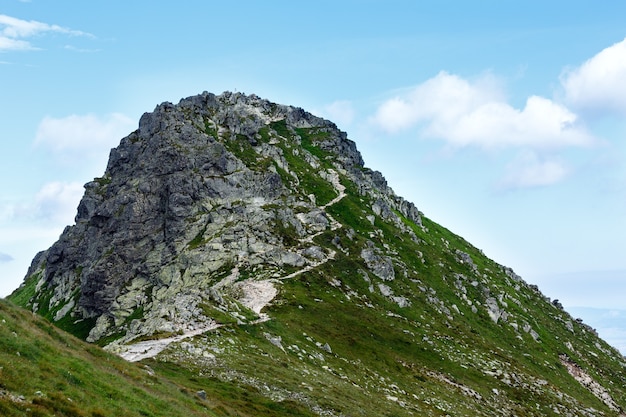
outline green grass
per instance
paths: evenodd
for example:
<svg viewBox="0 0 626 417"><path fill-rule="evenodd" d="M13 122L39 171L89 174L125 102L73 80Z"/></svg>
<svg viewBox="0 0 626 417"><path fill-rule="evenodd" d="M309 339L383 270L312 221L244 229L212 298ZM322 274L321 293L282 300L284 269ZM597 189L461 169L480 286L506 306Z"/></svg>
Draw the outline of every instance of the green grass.
<svg viewBox="0 0 626 417"><path fill-rule="evenodd" d="M269 399L257 388L244 383L237 384L225 382L213 376L202 375L199 369L192 367L182 367L174 363L150 360L146 361L155 371L173 381L186 386L186 390L194 392L204 390L210 399L214 415L221 416L256 416L263 417L296 416L308 417L317 415L295 401L274 401Z"/></svg>
<svg viewBox="0 0 626 417"><path fill-rule="evenodd" d="M208 405L198 401L194 394L180 391L185 387L159 376L150 374L140 365L130 364L119 358L102 351L99 347L87 344L55 327L43 319L2 300L0 304L0 388L14 397L23 396L22 402L12 401L8 395L0 395L0 412L5 416L39 415L76 416L118 415L131 416L182 416L219 415L210 410Z"/></svg>
<svg viewBox="0 0 626 417"><path fill-rule="evenodd" d="M206 241L204 237L205 231L206 233L207 226L205 225L188 244L188 248L191 249L195 249L199 247L205 245Z"/></svg>
<svg viewBox="0 0 626 417"><path fill-rule="evenodd" d="M30 301L35 295L35 290L37 284L41 278L43 272L44 271L40 270L28 277L24 282L11 296L12 302L22 307L27 308L30 303Z"/></svg>
<svg viewBox="0 0 626 417"><path fill-rule="evenodd" d="M96 318L74 318L70 312L58 320L55 320L56 313L64 307L69 301L65 303L61 303L51 308L50 304L53 294L53 289L44 286L42 291L38 294L35 294L35 287L39 281L43 271L39 270L38 272L27 278L23 286L10 295L9 299L14 303L25 308L30 308L34 303L38 303L38 308L37 313L49 321L53 323L58 327L79 338L86 339L95 324ZM78 302L80 294L77 287L71 296L75 303ZM78 267L74 272L79 275L82 273L82 268Z"/></svg>
<svg viewBox="0 0 626 417"><path fill-rule="evenodd" d="M318 170L314 169L303 157L300 153L302 149L306 150L319 159L322 168L327 168L331 167L330 163L326 160L332 155L314 145L314 141L324 134L310 134L308 129L295 129L295 133L291 129L287 127L285 119L271 123L270 126L277 134L290 141L294 141L295 134L301 135L301 142L303 146L294 148L299 150L295 151L293 146L288 146L282 141L277 145L282 149L284 157L288 164L291 171L296 172L299 180L299 189L304 195L315 194L317 205L323 205L329 202L338 195L332 184L319 176ZM292 183L292 179L285 173L280 175L284 182L287 178L288 183Z"/></svg>
<svg viewBox="0 0 626 417"><path fill-rule="evenodd" d="M218 324L227 325L237 324L237 319L231 315L211 305L203 303L198 306L202 309L204 315L215 320Z"/></svg>
<svg viewBox="0 0 626 417"><path fill-rule="evenodd" d="M293 136L293 134L291 130L287 127L286 121L287 120L284 119L270 123L270 128L274 130L277 134L285 138L289 138Z"/></svg>
<svg viewBox="0 0 626 417"><path fill-rule="evenodd" d="M218 137L218 132L213 121L206 119L204 122L204 131L207 135L212 136L212 137L217 139Z"/></svg>
<svg viewBox="0 0 626 417"><path fill-rule="evenodd" d="M318 173L309 163L305 161L301 155L295 155L293 149L285 147L284 145L279 145L283 150L283 154L289 166L291 171L296 172L299 180L299 188L303 195L307 195L311 194L315 195L317 204L323 205L329 202L337 196L337 192L329 182L321 178Z"/></svg>
<svg viewBox="0 0 626 417"><path fill-rule="evenodd" d="M301 146L322 161L325 161L333 156L329 151L324 150L319 147L319 144L329 138L330 134L326 131L318 128L296 128L295 131L301 138Z"/></svg>
<svg viewBox="0 0 626 417"><path fill-rule="evenodd" d="M103 187L110 184L112 181L112 179L110 177L106 176L104 177L100 177L94 178L94 181L98 183L100 187Z"/></svg>

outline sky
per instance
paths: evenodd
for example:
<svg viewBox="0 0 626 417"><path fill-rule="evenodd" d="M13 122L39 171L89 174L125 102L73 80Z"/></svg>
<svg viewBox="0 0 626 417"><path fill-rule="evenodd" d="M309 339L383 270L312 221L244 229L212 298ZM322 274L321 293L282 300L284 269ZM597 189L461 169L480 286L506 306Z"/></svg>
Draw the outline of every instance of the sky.
<svg viewBox="0 0 626 417"><path fill-rule="evenodd" d="M0 297L18 288L35 253L49 247L73 220L85 183L104 174L109 150L136 128L140 116L165 100L175 103L184 97L207 92L236 91L303 108L335 122L356 143L368 167L381 171L397 194L415 203L424 215L462 236L494 260L507 266L594 327L613 345L626 352L626 67L626 1L504 1L320 0L306 4L292 1L189 1L173 2L0 0Z"/></svg>

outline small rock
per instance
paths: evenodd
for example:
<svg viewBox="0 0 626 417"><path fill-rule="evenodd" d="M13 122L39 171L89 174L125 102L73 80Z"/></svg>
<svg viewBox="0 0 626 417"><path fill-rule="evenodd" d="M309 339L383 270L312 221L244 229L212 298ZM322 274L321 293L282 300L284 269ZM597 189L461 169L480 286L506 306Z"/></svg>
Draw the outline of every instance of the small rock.
<svg viewBox="0 0 626 417"><path fill-rule="evenodd" d="M206 400L207 399L207 395L205 391L206 390L201 390L197 392L196 391L196 395L202 400Z"/></svg>
<svg viewBox="0 0 626 417"><path fill-rule="evenodd" d="M282 340L281 336L273 336L268 333L264 333L265 338L272 344L284 351L284 349L281 342L282 342Z"/></svg>

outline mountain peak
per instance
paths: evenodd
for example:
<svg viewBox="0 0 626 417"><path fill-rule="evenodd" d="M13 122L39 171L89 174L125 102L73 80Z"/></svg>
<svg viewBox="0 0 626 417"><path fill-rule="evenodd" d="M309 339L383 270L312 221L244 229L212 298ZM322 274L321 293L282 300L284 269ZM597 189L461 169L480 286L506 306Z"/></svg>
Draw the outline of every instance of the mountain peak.
<svg viewBox="0 0 626 417"><path fill-rule="evenodd" d="M149 311L167 309L171 317L153 318L154 323L137 327L128 336L132 338L138 336L135 332L177 332L202 325L204 318L197 306L203 299L213 297L215 284L205 277L222 270L232 271L266 263L279 271L285 265L292 267L312 264L302 253L323 252L313 245L311 236L327 228L332 220L323 208L343 192L340 175L353 180L364 192L381 199L374 207L390 216L390 203L419 221L419 213L412 205L393 195L380 174L363 168L363 161L353 142L332 123L297 108L273 104L256 96L228 92L218 96L206 93L181 100L179 104L163 103L141 117L138 130L123 139L118 147L112 150L104 176L85 185L86 192L78 207L75 226L71 226L28 273L41 275L36 299L47 298L46 291L53 291L47 303L56 322L69 314L74 319L97 320L87 340L96 341L114 331L139 309L147 319ZM289 240L282 232L292 228ZM311 247L301 247L307 239ZM209 293L198 291L198 284Z"/></svg>
<svg viewBox="0 0 626 417"><path fill-rule="evenodd" d="M618 412L625 402L623 358L583 324L576 321L509 269L494 262L463 239L428 219L411 203L394 194L381 173L366 168L355 144L332 123L296 107L275 104L254 95L227 92L217 96L206 92L173 104L165 102L140 118L139 127L112 150L104 175L86 184L74 226L67 227L57 243L35 258L23 284L11 298L81 337L134 361L153 357L226 381L235 381L261 389L270 385L270 395L298 402L323 415L445 414L443 410L474 415L522 415L522 410L535 409L529 415L572 413L579 415L607 415ZM371 395L378 400L365 406Z"/></svg>

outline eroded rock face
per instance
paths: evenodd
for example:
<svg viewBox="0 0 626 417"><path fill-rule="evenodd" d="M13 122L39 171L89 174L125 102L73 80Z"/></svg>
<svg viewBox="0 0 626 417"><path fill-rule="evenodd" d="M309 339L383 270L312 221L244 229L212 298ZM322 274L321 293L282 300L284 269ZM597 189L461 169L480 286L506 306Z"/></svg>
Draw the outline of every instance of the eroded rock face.
<svg viewBox="0 0 626 417"><path fill-rule="evenodd" d="M207 303L219 305L237 297L223 281L235 282L260 265L279 276L285 268L302 268L325 261L326 253L310 243L314 235L334 227L322 206L329 197L344 192L337 172L354 182L361 193L375 198L376 214L395 219L394 209L419 223L420 215L415 206L394 195L380 173L364 169L361 156L353 142L332 123L294 107L277 105L254 96L226 93L219 96L204 94L181 100L178 105L163 103L141 117L138 129L123 139L118 147L112 150L104 176L85 184L85 192L77 211L76 224L66 229L58 242L34 261L27 277L37 275L39 283L32 305L34 310L44 307L54 313L54 319L93 320L94 325L88 340L94 341L120 331L131 338L140 333L174 333L205 325ZM394 280L394 271L391 259L366 251L364 258L375 274L385 280ZM303 134L309 142L314 137L317 149L333 161L333 169L302 147ZM294 155L305 161L305 167L294 161ZM326 195L319 191L319 183L326 187ZM307 250L295 249L307 242Z"/></svg>

